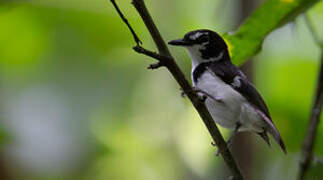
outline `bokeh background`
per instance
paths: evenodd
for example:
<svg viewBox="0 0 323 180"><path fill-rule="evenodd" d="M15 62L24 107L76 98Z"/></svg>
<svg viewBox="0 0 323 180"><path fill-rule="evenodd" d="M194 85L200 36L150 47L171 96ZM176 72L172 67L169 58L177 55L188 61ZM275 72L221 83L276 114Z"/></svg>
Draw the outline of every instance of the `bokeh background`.
<svg viewBox="0 0 323 180"><path fill-rule="evenodd" d="M168 72L163 68L153 71L145 69L153 60L137 54L130 48L134 45L133 39L108 0L1 0L0 5L0 168L0 180L72 180L76 179L91 180L133 180L226 179L229 174L228 170L221 157L215 157L216 148L211 146L211 138L199 117L188 100L181 97L179 87ZM300 16L295 21L276 30L266 38L262 51L244 68L251 72L249 76L263 96L269 107L272 117L286 144L289 155L284 155L275 142L270 149L257 135L244 134L243 140L236 140L234 144L234 154L248 179L296 179L300 149L305 132L319 64L320 52L304 22L304 18ZM164 38L170 40L181 37L188 31L200 28L207 28L222 33L235 30L261 1L227 0L205 0L201 1L173 0L154 0L146 2ZM128 0L118 1L118 3L143 42L144 47L156 49L144 25ZM190 78L190 61L184 49L170 47L183 72ZM319 3L308 12L323 39L323 3ZM323 140L323 130L320 124L315 151L315 163L319 165L315 172L322 172ZM230 136L229 130L221 129L226 139Z"/></svg>

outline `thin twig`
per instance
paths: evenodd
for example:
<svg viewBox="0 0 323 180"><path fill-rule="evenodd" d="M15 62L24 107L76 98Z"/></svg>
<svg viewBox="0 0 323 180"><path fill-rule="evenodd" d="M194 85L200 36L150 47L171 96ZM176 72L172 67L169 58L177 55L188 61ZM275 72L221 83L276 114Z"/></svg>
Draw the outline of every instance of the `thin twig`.
<svg viewBox="0 0 323 180"><path fill-rule="evenodd" d="M131 32L134 39L137 45L143 44L142 43L141 41L131 26L128 21L124 16L122 12L120 10L115 1L116 0L110 0L114 7L118 13L123 22L125 23Z"/></svg>
<svg viewBox="0 0 323 180"><path fill-rule="evenodd" d="M132 3L140 15L151 35L157 47L159 54L149 51L142 51L146 49L144 49L138 45L135 47L135 51L138 51L153 58L158 60L162 65L166 66L169 71L181 87L192 103L198 112L208 130L211 135L213 140L216 144L219 149L224 160L231 171L235 180L242 180L243 178L239 169L226 144L220 132L212 118L206 107L202 101L200 101L199 96L193 90L182 71L180 69L171 55L167 47L165 42L151 17L145 5L143 0L133 0ZM132 28L128 28L133 32Z"/></svg>
<svg viewBox="0 0 323 180"><path fill-rule="evenodd" d="M313 98L313 104L310 112L310 116L309 120L305 140L304 138L302 149L300 163L300 167L298 177L299 180L304 180L306 176L306 174L308 170L309 169L313 159L313 151L317 134L318 125L320 120L320 116L322 108L323 102L323 41L320 40L318 35L315 29L314 28L313 24L307 16L305 14L305 20L312 35L316 44L320 47L321 51L321 59L319 72L317 80L317 84L316 88L315 95Z"/></svg>
<svg viewBox="0 0 323 180"><path fill-rule="evenodd" d="M153 52L142 47L137 45L138 46L133 47L134 50L138 53L143 54L150 57L155 59L159 61L156 63L151 64L146 68L149 69L158 69L160 67L165 66L165 63L163 63L171 58L164 56L163 56L155 52Z"/></svg>
<svg viewBox="0 0 323 180"><path fill-rule="evenodd" d="M144 54L159 61L168 61L172 59L171 57L164 56L152 51L146 49L141 46L136 46L132 48L138 53L143 54Z"/></svg>
<svg viewBox="0 0 323 180"><path fill-rule="evenodd" d="M165 42L162 38L160 33L150 15L146 6L145 5L144 0L133 0L132 3L138 12L146 26L152 37L157 47L159 53L166 56L171 56L169 51Z"/></svg>
<svg viewBox="0 0 323 180"><path fill-rule="evenodd" d="M163 66L163 64L161 62L157 62L157 63L150 64L147 68L148 69L153 69L151 70L157 69Z"/></svg>

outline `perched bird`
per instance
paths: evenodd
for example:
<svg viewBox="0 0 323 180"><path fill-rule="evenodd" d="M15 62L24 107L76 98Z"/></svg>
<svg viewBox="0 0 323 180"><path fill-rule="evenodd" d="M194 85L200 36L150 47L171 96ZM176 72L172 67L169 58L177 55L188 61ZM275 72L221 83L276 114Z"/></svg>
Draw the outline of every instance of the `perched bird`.
<svg viewBox="0 0 323 180"><path fill-rule="evenodd" d="M210 30L203 29L189 32L181 39L174 40L169 42L170 45L178 46L182 46L186 48L192 61L192 69L191 74L194 90L206 97L205 104L216 123L225 128L234 130L232 135L228 141L228 146L230 146L234 135L239 132L244 131L254 132L261 136L269 146L270 142L266 132L269 132L280 146L282 150L286 153L286 149L282 139L270 116L267 106L261 96L252 84L248 80L239 68L238 68L231 62L227 45L220 35L215 32Z"/></svg>

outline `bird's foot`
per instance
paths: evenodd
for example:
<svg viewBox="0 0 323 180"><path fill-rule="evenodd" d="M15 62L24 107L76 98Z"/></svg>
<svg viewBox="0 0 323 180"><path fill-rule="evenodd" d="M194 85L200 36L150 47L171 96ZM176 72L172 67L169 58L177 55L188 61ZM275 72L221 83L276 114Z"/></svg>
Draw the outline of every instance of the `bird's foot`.
<svg viewBox="0 0 323 180"><path fill-rule="evenodd" d="M182 88L180 88L180 93L181 97L185 98L186 94Z"/></svg>
<svg viewBox="0 0 323 180"><path fill-rule="evenodd" d="M215 96L212 95L208 93L207 92L200 89L196 87L193 87L194 90L199 96L203 101L203 99L205 100L207 98L213 99L215 101L223 103L223 102L222 98Z"/></svg>
<svg viewBox="0 0 323 180"><path fill-rule="evenodd" d="M218 156L220 156L218 155L224 151L226 151L228 148L229 150L232 144L232 142L227 141L227 143L225 144L227 144L225 148L225 150L224 148L222 152L219 148L218 147L217 151L215 155ZM230 139L229 138L229 140L230 140Z"/></svg>
<svg viewBox="0 0 323 180"><path fill-rule="evenodd" d="M198 96L200 100L204 102L208 97L218 102L224 103L223 102L222 98L216 97L217 96L212 96L212 95L194 86L192 87L192 91L196 93ZM181 89L181 96L184 97L185 97L186 93Z"/></svg>
<svg viewBox="0 0 323 180"><path fill-rule="evenodd" d="M229 147L230 147L228 143L227 144L226 148L222 151L221 151L217 145L215 144L217 143L211 142L211 145L218 148L217 149L217 150L215 154L216 156L220 156L218 155L227 149L229 149Z"/></svg>
<svg viewBox="0 0 323 180"><path fill-rule="evenodd" d="M203 93L202 94L202 90L199 89L194 86L191 88L193 89L188 92L195 92L197 94L199 99L204 102L206 100L207 96ZM184 99L185 98L186 94L183 89L180 89L181 93L181 95Z"/></svg>
<svg viewBox="0 0 323 180"><path fill-rule="evenodd" d="M204 93L203 94L202 90L198 89L197 87L193 87L193 90L197 95L200 101L204 103L208 96Z"/></svg>
<svg viewBox="0 0 323 180"><path fill-rule="evenodd" d="M235 129L229 138L226 143L226 145L225 149L222 150L225 151L231 147L233 142L234 137L235 137L238 132L238 131L241 126L241 124L242 123L238 122L237 121ZM223 152L218 148L217 153L216 151L216 156L217 156L221 153ZM216 144L214 142L210 143L214 146L216 146Z"/></svg>

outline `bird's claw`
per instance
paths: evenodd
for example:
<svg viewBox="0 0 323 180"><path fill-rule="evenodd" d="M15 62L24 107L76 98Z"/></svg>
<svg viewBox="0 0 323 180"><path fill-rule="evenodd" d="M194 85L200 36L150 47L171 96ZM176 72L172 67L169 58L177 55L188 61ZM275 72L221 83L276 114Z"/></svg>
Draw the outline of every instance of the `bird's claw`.
<svg viewBox="0 0 323 180"><path fill-rule="evenodd" d="M242 124L239 122L238 123L237 121L236 126L232 134L229 138L226 143L226 145L225 149L222 150L224 151L229 150L232 145L234 137L235 137L238 132L238 131ZM221 149L218 148L217 153L216 151L216 156L217 156L221 153L222 153ZM214 145L213 141L212 144L213 145Z"/></svg>
<svg viewBox="0 0 323 180"><path fill-rule="evenodd" d="M213 100L218 102L220 103L224 103L222 99L222 98L217 97L210 94L196 87L193 87L194 90L198 95L203 102L208 98L213 99Z"/></svg>
<svg viewBox="0 0 323 180"><path fill-rule="evenodd" d="M218 155L220 154L224 151L225 151L230 148L230 146L228 143L227 145L223 151L220 151L222 150L218 148L215 154L216 156L220 156Z"/></svg>
<svg viewBox="0 0 323 180"><path fill-rule="evenodd" d="M203 100L204 98L204 101L207 97L206 96L202 91L203 90L198 89L198 88L194 86L191 88L193 89L188 92L194 92L198 95L201 100ZM183 99L186 95L186 94L182 88L180 89L181 93L181 97L183 97Z"/></svg>
<svg viewBox="0 0 323 180"><path fill-rule="evenodd" d="M195 92L198 96L199 100L203 101L201 102L205 102L205 101L208 97L220 103L224 103L222 99L223 98L215 97L204 91L194 86L193 86L191 91ZM183 89L179 89L181 90L181 96L184 97L185 97L186 94Z"/></svg>
<svg viewBox="0 0 323 180"><path fill-rule="evenodd" d="M180 93L181 97L185 98L186 94L182 88L180 88Z"/></svg>
<svg viewBox="0 0 323 180"><path fill-rule="evenodd" d="M215 155L218 156L220 154L220 150L216 144L215 142L211 142L211 145L218 148Z"/></svg>

